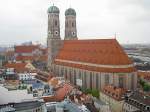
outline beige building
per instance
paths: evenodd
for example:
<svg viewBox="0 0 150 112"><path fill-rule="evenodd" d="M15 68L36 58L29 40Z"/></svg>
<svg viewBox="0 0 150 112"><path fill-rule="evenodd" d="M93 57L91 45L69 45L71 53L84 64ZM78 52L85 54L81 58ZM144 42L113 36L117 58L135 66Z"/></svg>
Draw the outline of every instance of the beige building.
<svg viewBox="0 0 150 112"><path fill-rule="evenodd" d="M59 8L55 6L51 6L48 10L48 36L47 40L48 48L48 64L49 70L53 72L56 76L63 76L72 83L79 86L86 88L94 88L100 90L101 90L107 85L112 85L126 89L135 90L137 86L137 73L132 61L130 60L125 52L116 39L98 39L84 40L80 40L77 38L76 21L76 13L74 9L70 8L66 10L65 15L65 36L64 40L61 40L60 33L59 12L60 14Z"/></svg>
<svg viewBox="0 0 150 112"><path fill-rule="evenodd" d="M125 94L126 91L124 89L115 87L115 86L108 85L107 87L106 85L102 91L100 91L100 100L101 100L110 106L111 111L114 112L122 112L122 110L124 102L124 98L123 98Z"/></svg>

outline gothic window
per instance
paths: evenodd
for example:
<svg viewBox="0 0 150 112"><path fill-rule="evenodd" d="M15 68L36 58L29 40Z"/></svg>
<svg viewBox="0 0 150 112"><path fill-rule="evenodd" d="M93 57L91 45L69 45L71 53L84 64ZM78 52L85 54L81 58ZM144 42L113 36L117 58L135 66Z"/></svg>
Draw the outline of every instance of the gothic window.
<svg viewBox="0 0 150 112"><path fill-rule="evenodd" d="M86 82L86 72L84 72L84 84L85 88L87 83Z"/></svg>
<svg viewBox="0 0 150 112"><path fill-rule="evenodd" d="M55 24L56 27L58 24L56 19Z"/></svg>
<svg viewBox="0 0 150 112"><path fill-rule="evenodd" d="M61 76L63 76L63 68L61 68Z"/></svg>
<svg viewBox="0 0 150 112"><path fill-rule="evenodd" d="M132 84L132 89L134 89L134 74L131 74L131 78Z"/></svg>
<svg viewBox="0 0 150 112"><path fill-rule="evenodd" d="M105 74L105 84L108 85L109 83L109 75L107 74Z"/></svg>
<svg viewBox="0 0 150 112"><path fill-rule="evenodd" d="M96 73L96 89L99 89L99 80L98 73Z"/></svg>
<svg viewBox="0 0 150 112"><path fill-rule="evenodd" d="M67 74L67 69L65 69L65 74Z"/></svg>
<svg viewBox="0 0 150 112"><path fill-rule="evenodd" d="M79 71L79 79L82 79L81 71Z"/></svg>
<svg viewBox="0 0 150 112"><path fill-rule="evenodd" d="M122 89L123 85L123 77L119 77L119 87L121 87Z"/></svg>
<svg viewBox="0 0 150 112"><path fill-rule="evenodd" d="M57 69L57 73L59 76L59 65Z"/></svg>
<svg viewBox="0 0 150 112"><path fill-rule="evenodd" d="M67 69L65 69L65 77L67 80Z"/></svg>
<svg viewBox="0 0 150 112"><path fill-rule="evenodd" d="M74 27L74 22L72 22L72 27Z"/></svg>
<svg viewBox="0 0 150 112"><path fill-rule="evenodd" d="M72 78L71 69L69 71L70 78L70 82L72 82Z"/></svg>
<svg viewBox="0 0 150 112"><path fill-rule="evenodd" d="M74 70L74 78L73 76L74 80L74 84L76 85L76 70Z"/></svg>
<svg viewBox="0 0 150 112"><path fill-rule="evenodd" d="M90 87L92 90L92 72L90 72Z"/></svg>

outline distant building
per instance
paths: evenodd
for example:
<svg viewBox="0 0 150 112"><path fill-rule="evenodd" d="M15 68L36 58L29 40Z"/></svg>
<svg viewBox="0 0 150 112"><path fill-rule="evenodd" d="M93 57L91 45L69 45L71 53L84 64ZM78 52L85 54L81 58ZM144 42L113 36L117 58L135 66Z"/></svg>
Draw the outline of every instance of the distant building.
<svg viewBox="0 0 150 112"><path fill-rule="evenodd" d="M36 101L23 101L25 102L15 103L11 103L3 105L0 105L0 112L46 112L46 108L44 102Z"/></svg>
<svg viewBox="0 0 150 112"><path fill-rule="evenodd" d="M7 49L5 53L4 51L4 55L6 56L6 61L14 61L15 57L14 56L14 49L15 48L11 47Z"/></svg>
<svg viewBox="0 0 150 112"><path fill-rule="evenodd" d="M59 87L55 89L57 90L52 92L51 90L53 89L47 86L45 89L45 92L42 97L45 102L50 102L59 101L57 102L62 101L63 101L68 94L73 90L73 86L69 85L71 84L64 83L64 84L57 86Z"/></svg>
<svg viewBox="0 0 150 112"><path fill-rule="evenodd" d="M21 62L10 62L12 63L7 63L3 66L7 69L14 69L16 73L26 73L32 71L36 70L35 69L35 68L31 63Z"/></svg>
<svg viewBox="0 0 150 112"><path fill-rule="evenodd" d="M123 106L123 112L150 112L150 96L144 95L144 94L137 91L133 92L132 94L125 97L125 102Z"/></svg>
<svg viewBox="0 0 150 112"><path fill-rule="evenodd" d="M0 55L0 68L2 68L4 63L6 60L6 56L2 55Z"/></svg>
<svg viewBox="0 0 150 112"><path fill-rule="evenodd" d="M33 95L31 94L27 94L27 90L15 90L9 91L5 88L1 86L0 87L0 112L46 112L45 107L45 105L43 101L38 101L33 99Z"/></svg>
<svg viewBox="0 0 150 112"><path fill-rule="evenodd" d="M34 80L36 75L38 74L34 73L18 73L19 80L25 81L28 80Z"/></svg>
<svg viewBox="0 0 150 112"><path fill-rule="evenodd" d="M18 76L13 68L9 68L7 69L6 70L4 74L3 72L3 78L6 80L18 80Z"/></svg>
<svg viewBox="0 0 150 112"><path fill-rule="evenodd" d="M66 112L64 111L73 112L90 112L86 107L85 105L78 105L74 103L69 100L65 99L67 100L65 100L61 102L56 105L56 112Z"/></svg>
<svg viewBox="0 0 150 112"><path fill-rule="evenodd" d="M47 49L45 48L43 48L39 45L34 45L30 44L32 45L23 45L15 46L15 55L14 53L16 61L33 62L31 61L37 60L42 61L46 61L47 53Z"/></svg>
<svg viewBox="0 0 150 112"><path fill-rule="evenodd" d="M66 10L65 15L65 35L64 40L61 40L60 34L60 30L59 13L60 13L59 8L55 6L51 6L48 10L48 35L47 39L48 53L48 64L49 70L55 74L56 76L65 77L65 79L69 80L72 84L77 85L84 88L89 88L101 90L107 85L114 85L114 86L126 89L135 90L137 87L137 73L133 63L128 57L127 55L116 39L96 39L82 40L78 40L77 34L76 21L76 13L74 9L70 8Z"/></svg>
<svg viewBox="0 0 150 112"><path fill-rule="evenodd" d="M105 86L104 88L100 93L100 99L104 102L109 105L112 112L122 112L122 109L124 101L123 102L124 98L124 95L126 92L124 89L115 87L110 85L109 86Z"/></svg>

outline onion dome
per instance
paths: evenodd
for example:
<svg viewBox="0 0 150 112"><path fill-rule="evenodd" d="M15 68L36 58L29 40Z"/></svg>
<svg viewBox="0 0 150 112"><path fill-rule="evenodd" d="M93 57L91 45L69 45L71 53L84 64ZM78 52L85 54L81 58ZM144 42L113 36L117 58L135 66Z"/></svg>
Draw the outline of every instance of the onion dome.
<svg viewBox="0 0 150 112"><path fill-rule="evenodd" d="M65 16L72 15L72 16L76 16L76 11L74 9L70 8L65 11Z"/></svg>
<svg viewBox="0 0 150 112"><path fill-rule="evenodd" d="M57 7L53 5L54 6L52 6L48 8L48 13L59 13L60 12L58 7Z"/></svg>

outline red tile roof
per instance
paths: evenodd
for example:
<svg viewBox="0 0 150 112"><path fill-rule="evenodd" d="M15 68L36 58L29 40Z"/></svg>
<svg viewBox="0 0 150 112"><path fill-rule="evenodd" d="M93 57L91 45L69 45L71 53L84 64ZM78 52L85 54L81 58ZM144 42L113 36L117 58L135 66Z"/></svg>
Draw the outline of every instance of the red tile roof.
<svg viewBox="0 0 150 112"><path fill-rule="evenodd" d="M43 55L41 56L40 56L38 60L42 61L47 62L48 56L47 55Z"/></svg>
<svg viewBox="0 0 150 112"><path fill-rule="evenodd" d="M56 90L55 95L50 96L52 95L48 96L42 96L42 97L45 102L49 102L60 101L64 100L65 96L67 96L69 92L70 93L73 89L74 87L69 84L65 83L65 84L61 86L63 87L60 87Z"/></svg>
<svg viewBox="0 0 150 112"><path fill-rule="evenodd" d="M56 93L55 97L57 101L60 101L64 99L66 95L72 91L73 89L73 87L69 84L64 84L62 88L59 88L56 92Z"/></svg>
<svg viewBox="0 0 150 112"><path fill-rule="evenodd" d="M124 95L126 91L124 89L115 87L110 85L106 86L105 86L103 90L104 93L109 96L115 99L116 100L120 101L121 99L122 101L122 96Z"/></svg>
<svg viewBox="0 0 150 112"><path fill-rule="evenodd" d="M53 79L54 74L53 73L49 73L41 71L38 71L36 77L38 79L44 82L48 83L48 82L52 77Z"/></svg>
<svg viewBox="0 0 150 112"><path fill-rule="evenodd" d="M34 57L32 56L17 56L16 59L16 61L24 61L28 60L33 61L34 59Z"/></svg>
<svg viewBox="0 0 150 112"><path fill-rule="evenodd" d="M41 48L41 51L44 53L42 54L47 54L48 50L48 48Z"/></svg>
<svg viewBox="0 0 150 112"><path fill-rule="evenodd" d="M41 56L18 56L16 57L16 61L30 61L37 60L46 62L47 60L48 55L47 57L47 55L43 55Z"/></svg>
<svg viewBox="0 0 150 112"><path fill-rule="evenodd" d="M76 62L81 62L94 64L103 65L130 65L134 63L129 59L127 55L124 51L123 49L117 41L116 39L96 39L94 40L66 40L64 41L64 45L57 56L55 60L55 63L61 65L69 66L84 69L95 71L106 72L132 72L137 70L133 67L121 68L115 68L99 67L95 67L88 65L74 64L76 63L62 62L57 60L57 59L62 60L64 60Z"/></svg>
<svg viewBox="0 0 150 112"><path fill-rule="evenodd" d="M28 70L28 68L26 68L27 63L7 63L5 66L5 68L13 68L17 71L15 72L23 72Z"/></svg>
<svg viewBox="0 0 150 112"><path fill-rule="evenodd" d="M15 53L32 53L33 50L34 52L34 50L39 48L39 46L37 45L22 45L18 46L15 46Z"/></svg>

